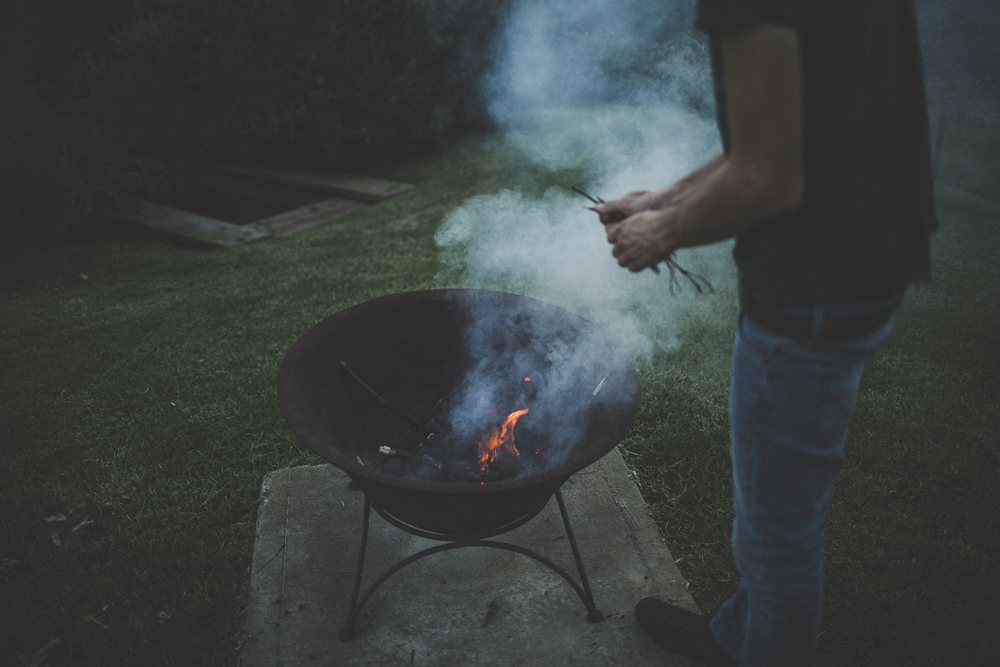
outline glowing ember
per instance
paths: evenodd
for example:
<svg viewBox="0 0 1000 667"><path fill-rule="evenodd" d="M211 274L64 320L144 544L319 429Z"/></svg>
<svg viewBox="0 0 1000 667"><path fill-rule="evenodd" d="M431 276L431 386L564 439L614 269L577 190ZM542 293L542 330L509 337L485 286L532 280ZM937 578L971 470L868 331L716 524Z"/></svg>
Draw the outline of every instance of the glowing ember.
<svg viewBox="0 0 1000 667"><path fill-rule="evenodd" d="M519 418L530 411L526 408L510 413L500 427L493 427L489 433L478 443L480 471L485 473L491 464L501 452L516 457L520 455L515 446L513 430Z"/></svg>

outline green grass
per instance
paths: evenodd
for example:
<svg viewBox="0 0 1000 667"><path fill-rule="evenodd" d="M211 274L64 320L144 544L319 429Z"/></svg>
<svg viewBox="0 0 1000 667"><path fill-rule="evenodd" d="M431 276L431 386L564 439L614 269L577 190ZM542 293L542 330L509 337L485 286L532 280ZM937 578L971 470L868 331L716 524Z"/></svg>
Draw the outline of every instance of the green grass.
<svg viewBox="0 0 1000 667"><path fill-rule="evenodd" d="M489 143L466 141L396 166L381 175L418 185L398 198L295 235L223 251L193 251L155 240L106 240L4 258L0 272L0 560L0 584L0 666L59 637L64 643L51 665L236 665L243 622L260 481L272 469L321 461L300 445L278 412L274 380L285 349L311 325L335 311L382 294L439 286L434 232L445 215L468 197L506 187L537 193L573 175L546 173L487 151ZM948 213L935 243L935 283L914 289L900 312L896 331L866 372L828 525L826 612L818 665L988 664L1000 651L992 630L998 579L998 411L998 220ZM731 492L726 399L734 308L732 294L720 294L708 310L691 318L678 346L638 364L644 391L643 411L622 448L700 608L712 614L739 581L729 551ZM63 514L69 521L46 523L44 518ZM71 532L87 516L93 523Z"/></svg>

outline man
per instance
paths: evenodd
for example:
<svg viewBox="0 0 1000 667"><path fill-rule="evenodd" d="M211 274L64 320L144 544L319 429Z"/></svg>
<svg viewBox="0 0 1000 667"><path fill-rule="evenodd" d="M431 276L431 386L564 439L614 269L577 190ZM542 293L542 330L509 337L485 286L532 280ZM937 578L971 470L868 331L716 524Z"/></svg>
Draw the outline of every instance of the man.
<svg viewBox="0 0 1000 667"><path fill-rule="evenodd" d="M909 282L929 279L929 235L936 227L931 184L927 117L914 11L910 0L701 0L697 25L710 36L718 117L724 152L663 192L634 192L597 208L619 264L634 272L655 266L675 250L736 237L734 256L739 272L741 308L733 354L730 406L735 518L732 539L734 557L742 577L738 591L711 620L649 597L639 602L635 613L645 631L662 646L711 666L790 667L812 664L819 630L822 595L822 529L835 478L841 466L846 431L864 364L889 333L893 314Z"/></svg>

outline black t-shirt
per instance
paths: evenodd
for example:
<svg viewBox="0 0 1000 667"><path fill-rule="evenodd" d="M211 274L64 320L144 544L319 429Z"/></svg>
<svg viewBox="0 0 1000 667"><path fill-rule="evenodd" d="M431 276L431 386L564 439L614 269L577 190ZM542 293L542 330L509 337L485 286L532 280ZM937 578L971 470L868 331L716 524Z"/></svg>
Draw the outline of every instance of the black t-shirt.
<svg viewBox="0 0 1000 667"><path fill-rule="evenodd" d="M719 126L726 153L731 147L719 34L763 23L792 27L798 32L803 88L803 201L795 210L779 215L736 239L734 255L744 285L778 303L803 304L864 301L884 297L913 281L930 279L929 234L937 228L933 199L927 113L915 15L911 0L700 0L697 27L710 35Z"/></svg>

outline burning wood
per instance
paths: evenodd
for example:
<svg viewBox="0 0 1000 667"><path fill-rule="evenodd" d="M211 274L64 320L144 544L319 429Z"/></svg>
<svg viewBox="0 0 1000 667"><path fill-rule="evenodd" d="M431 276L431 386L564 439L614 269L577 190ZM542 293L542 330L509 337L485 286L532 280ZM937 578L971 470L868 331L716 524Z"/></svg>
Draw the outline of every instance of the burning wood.
<svg viewBox="0 0 1000 667"><path fill-rule="evenodd" d="M511 412L500 427L493 427L487 435L478 442L480 471L485 474L489 471L490 465L497 459L498 454L511 455L515 457L520 456L514 442L513 430L519 418L530 411L527 408Z"/></svg>
<svg viewBox="0 0 1000 667"><path fill-rule="evenodd" d="M411 453L404 450L394 448L386 446L382 446L378 448L379 454L392 457L397 457L404 460L432 466L441 471L446 469L445 465L439 461L428 457Z"/></svg>
<svg viewBox="0 0 1000 667"><path fill-rule="evenodd" d="M435 413L466 384L464 380L433 406L422 424L381 396L354 372L344 360L339 365L358 385L377 400L381 406L408 424L411 428L392 446L379 446L379 455L372 467L405 477L411 474L423 477L428 473L417 473L418 469L435 469L443 481L464 482L483 482L486 478L501 479L518 476L533 468L532 461L548 458L538 449L527 457L530 461L525 465L516 462L520 454L515 445L513 430L519 419L530 411L526 408L519 408L510 413L503 422L490 428L486 435L467 444L459 445L456 434L451 432L448 423L436 421ZM415 453L411 450L424 446L441 458ZM444 438L435 438L436 425L445 429ZM362 457L356 456L358 464L368 467ZM531 376L525 376L523 382L531 382ZM594 391L594 395L603 387L603 383ZM515 400L515 406L519 406L521 401Z"/></svg>
<svg viewBox="0 0 1000 667"><path fill-rule="evenodd" d="M469 440L467 435L451 432L437 438L433 433L419 441L405 435L395 446L379 446L378 455L373 467L389 473L405 477L414 476L423 479L429 476L440 482L484 482L489 479L498 480L521 476L538 467L540 462L548 460L539 447L529 451L523 458L514 443L514 427L520 418L530 411L522 407L509 414L502 422L490 427L484 436ZM423 448L424 453L414 453L415 448Z"/></svg>
<svg viewBox="0 0 1000 667"><path fill-rule="evenodd" d="M714 290L710 282L704 277L684 269L670 255L664 260L669 270L669 291L672 296L675 289L680 290L680 282L677 276L678 272L691 283L699 295L706 290L714 295ZM570 189L574 192L581 195L597 205L605 204L607 202L599 197L594 197L577 187L571 185ZM618 211L610 224L621 222L626 216ZM655 265L651 268L656 274L660 274L659 267ZM588 209L596 212L596 207L587 207Z"/></svg>

